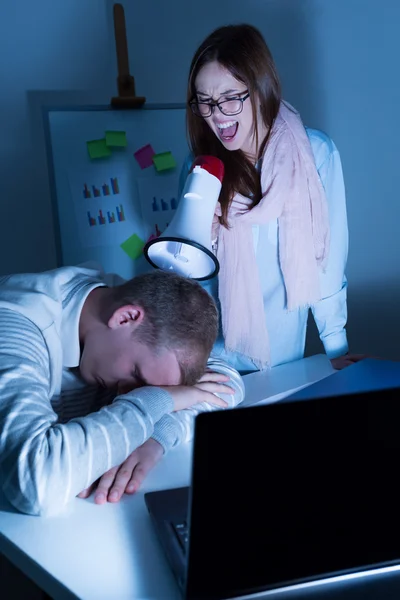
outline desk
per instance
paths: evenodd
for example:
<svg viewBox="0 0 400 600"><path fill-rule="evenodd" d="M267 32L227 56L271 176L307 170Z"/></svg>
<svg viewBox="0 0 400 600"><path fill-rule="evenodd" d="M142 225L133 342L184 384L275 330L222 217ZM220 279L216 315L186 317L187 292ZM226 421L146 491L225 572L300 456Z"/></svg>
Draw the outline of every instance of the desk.
<svg viewBox="0 0 400 600"><path fill-rule="evenodd" d="M152 471L137 494L123 497L120 503L97 506L90 500L75 499L61 517L41 518L18 514L0 495L0 551L41 588L57 600L79 599L84 600L182 600L148 516L143 497L145 492L190 484L192 444L185 444L171 451ZM246 393L245 405L249 405L264 400L272 402L334 373L329 361L324 355L316 355L291 364L276 367L267 373L245 375Z"/></svg>

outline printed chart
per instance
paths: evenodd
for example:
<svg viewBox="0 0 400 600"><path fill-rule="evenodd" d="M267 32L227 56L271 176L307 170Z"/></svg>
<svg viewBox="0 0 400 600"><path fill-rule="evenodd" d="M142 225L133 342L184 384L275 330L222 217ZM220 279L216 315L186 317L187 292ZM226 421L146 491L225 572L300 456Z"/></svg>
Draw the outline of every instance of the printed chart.
<svg viewBox="0 0 400 600"><path fill-rule="evenodd" d="M110 166L110 173L105 166L93 166L92 168L80 173L74 171L70 176L71 197L74 207L81 243L85 246L119 245L135 233L141 238L143 227L140 215L140 206L135 209L131 186L128 175L124 169L120 168L118 172Z"/></svg>

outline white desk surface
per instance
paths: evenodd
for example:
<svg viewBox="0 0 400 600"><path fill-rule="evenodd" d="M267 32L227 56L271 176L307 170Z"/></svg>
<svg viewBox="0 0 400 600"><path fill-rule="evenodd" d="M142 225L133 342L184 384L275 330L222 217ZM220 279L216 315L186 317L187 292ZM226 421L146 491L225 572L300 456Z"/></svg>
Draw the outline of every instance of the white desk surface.
<svg viewBox="0 0 400 600"><path fill-rule="evenodd" d="M89 600L182 600L179 591L154 531L144 503L144 492L188 485L190 478L192 444L185 444L169 452L148 476L139 492L132 496L124 496L120 503L97 506L90 500L75 499L61 516L49 518L34 517L16 513L0 493L0 551L40 587L56 600L72 599ZM330 363L325 355L317 355L293 363L276 367L269 372L245 375L246 393L245 405L253 404L263 400L271 402L279 400L290 393L334 373Z"/></svg>

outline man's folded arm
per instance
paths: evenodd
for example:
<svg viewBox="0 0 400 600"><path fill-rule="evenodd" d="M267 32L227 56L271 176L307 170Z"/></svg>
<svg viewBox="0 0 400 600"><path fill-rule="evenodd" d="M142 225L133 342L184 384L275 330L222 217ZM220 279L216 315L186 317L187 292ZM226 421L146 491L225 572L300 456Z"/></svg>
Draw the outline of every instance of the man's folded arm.
<svg viewBox="0 0 400 600"><path fill-rule="evenodd" d="M48 350L40 330L29 320L20 314L4 308L0 313L0 461L2 488L8 500L20 511L34 515L53 514L60 511L69 501L112 467L121 464L132 452L152 435L155 423L174 408L172 398L166 391L156 387L144 387L117 397L112 404L86 416L73 419L64 424L60 423L49 399L50 377Z"/></svg>
<svg viewBox="0 0 400 600"><path fill-rule="evenodd" d="M189 441L192 438L194 429L194 420L197 414L201 412L211 411L221 408L207 403L200 403L188 409L164 415L155 425L153 433L151 437L161 444L165 452L181 443ZM238 405L244 400L245 390L243 380L237 371L227 363L217 358L211 356L208 361L207 366L209 370L227 375L230 379L224 383L235 390L234 394L230 395L224 394L217 394L228 403L228 408L232 408Z"/></svg>

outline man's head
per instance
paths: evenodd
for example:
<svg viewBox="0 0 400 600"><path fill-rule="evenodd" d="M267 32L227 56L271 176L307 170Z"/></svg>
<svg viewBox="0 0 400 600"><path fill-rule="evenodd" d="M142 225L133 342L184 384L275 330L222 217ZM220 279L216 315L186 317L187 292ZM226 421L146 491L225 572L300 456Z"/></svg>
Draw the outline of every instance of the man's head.
<svg viewBox="0 0 400 600"><path fill-rule="evenodd" d="M89 294L82 312L80 326L80 336L82 347L80 369L82 376L87 382L112 387L119 385L133 387L143 385L192 385L203 373L218 331L218 315L214 300L196 281L161 271L155 271L137 277L115 288L97 288Z"/></svg>

